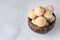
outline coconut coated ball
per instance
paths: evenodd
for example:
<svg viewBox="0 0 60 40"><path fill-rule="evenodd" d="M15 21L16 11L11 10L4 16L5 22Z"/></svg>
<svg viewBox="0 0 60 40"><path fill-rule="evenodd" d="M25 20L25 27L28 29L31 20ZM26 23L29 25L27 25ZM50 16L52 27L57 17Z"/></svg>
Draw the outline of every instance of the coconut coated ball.
<svg viewBox="0 0 60 40"><path fill-rule="evenodd" d="M49 24L47 21L45 26L48 26Z"/></svg>
<svg viewBox="0 0 60 40"><path fill-rule="evenodd" d="M36 16L42 16L44 13L44 8L40 6L36 6L34 9L34 12Z"/></svg>
<svg viewBox="0 0 60 40"><path fill-rule="evenodd" d="M34 14L34 10L30 10L28 13L28 17L31 19L35 19L36 15Z"/></svg>
<svg viewBox="0 0 60 40"><path fill-rule="evenodd" d="M52 23L55 19L55 17L53 15L50 20L49 18L49 22Z"/></svg>
<svg viewBox="0 0 60 40"><path fill-rule="evenodd" d="M31 21L35 26L35 19L32 19Z"/></svg>
<svg viewBox="0 0 60 40"><path fill-rule="evenodd" d="M48 20L49 18L50 20L52 16L52 12L48 10L47 10L45 14L44 13L44 17Z"/></svg>
<svg viewBox="0 0 60 40"><path fill-rule="evenodd" d="M47 5L45 8L45 10L49 10L53 12L54 12L54 7L51 5Z"/></svg>
<svg viewBox="0 0 60 40"><path fill-rule="evenodd" d="M46 19L44 17L40 16L41 17L37 17L35 21L36 25L39 27L44 27L46 24Z"/></svg>

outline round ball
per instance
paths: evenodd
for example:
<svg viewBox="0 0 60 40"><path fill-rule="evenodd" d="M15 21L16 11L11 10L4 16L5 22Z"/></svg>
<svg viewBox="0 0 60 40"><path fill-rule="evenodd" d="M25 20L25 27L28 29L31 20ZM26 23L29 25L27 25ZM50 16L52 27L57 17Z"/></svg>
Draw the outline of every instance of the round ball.
<svg viewBox="0 0 60 40"><path fill-rule="evenodd" d="M49 18L50 20L52 16L52 12L47 10L45 14L44 13L44 17L48 20Z"/></svg>
<svg viewBox="0 0 60 40"><path fill-rule="evenodd" d="M44 17L40 16L41 17L37 17L35 21L36 25L39 27L44 27L46 24L46 19Z"/></svg>
<svg viewBox="0 0 60 40"><path fill-rule="evenodd" d="M48 26L49 24L47 21L45 26Z"/></svg>
<svg viewBox="0 0 60 40"><path fill-rule="evenodd" d="M31 21L35 26L35 20L33 19Z"/></svg>
<svg viewBox="0 0 60 40"><path fill-rule="evenodd" d="M45 7L46 10L50 10L50 11L54 12L54 7L51 5L49 5Z"/></svg>
<svg viewBox="0 0 60 40"><path fill-rule="evenodd" d="M44 13L44 8L40 6L36 6L34 9L34 12L36 16L42 16Z"/></svg>
<svg viewBox="0 0 60 40"><path fill-rule="evenodd" d="M52 23L55 19L55 17L53 15L50 20L49 18L49 22Z"/></svg>
<svg viewBox="0 0 60 40"><path fill-rule="evenodd" d="M31 19L35 19L36 15L34 14L34 10L30 10L28 14L28 17Z"/></svg>

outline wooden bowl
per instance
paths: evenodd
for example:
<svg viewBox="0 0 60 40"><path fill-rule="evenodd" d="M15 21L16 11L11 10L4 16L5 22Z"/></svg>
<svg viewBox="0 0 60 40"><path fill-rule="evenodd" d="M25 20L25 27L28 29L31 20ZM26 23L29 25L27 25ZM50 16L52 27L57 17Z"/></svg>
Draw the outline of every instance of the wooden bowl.
<svg viewBox="0 0 60 40"><path fill-rule="evenodd" d="M31 30L37 33L39 33L44 34L49 32L54 26L56 21L56 17L54 13L53 12L53 17L54 15L55 19L51 24L50 22L48 26L40 27L37 26L32 23L30 18L28 18L28 24Z"/></svg>

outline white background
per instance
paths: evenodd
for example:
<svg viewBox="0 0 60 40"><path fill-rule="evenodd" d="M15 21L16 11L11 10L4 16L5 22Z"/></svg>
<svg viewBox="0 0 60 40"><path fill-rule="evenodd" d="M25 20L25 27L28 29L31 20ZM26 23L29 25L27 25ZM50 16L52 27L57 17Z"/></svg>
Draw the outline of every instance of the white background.
<svg viewBox="0 0 60 40"><path fill-rule="evenodd" d="M60 40L60 0L0 0L0 40ZM35 7L35 6L40 5L44 7L44 6L49 5L47 4L53 5L55 9L55 12L54 12L56 16L56 24L54 28L49 32L46 34L38 34L34 32L28 27L27 18L28 16L27 15L29 10L30 10Z"/></svg>

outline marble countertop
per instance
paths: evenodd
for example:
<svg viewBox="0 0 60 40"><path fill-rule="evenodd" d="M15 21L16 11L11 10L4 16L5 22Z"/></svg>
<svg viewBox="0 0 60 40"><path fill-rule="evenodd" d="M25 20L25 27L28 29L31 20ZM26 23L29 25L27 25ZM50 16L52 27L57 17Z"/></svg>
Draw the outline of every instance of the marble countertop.
<svg viewBox="0 0 60 40"><path fill-rule="evenodd" d="M0 40L60 40L60 0L0 0ZM45 6L47 5L50 4L54 6L55 10L54 14L55 13L56 14L56 18L57 18L55 27L49 32L46 34L38 34L34 32L28 27L27 20L27 15L28 11L38 5L40 5L44 7Z"/></svg>

